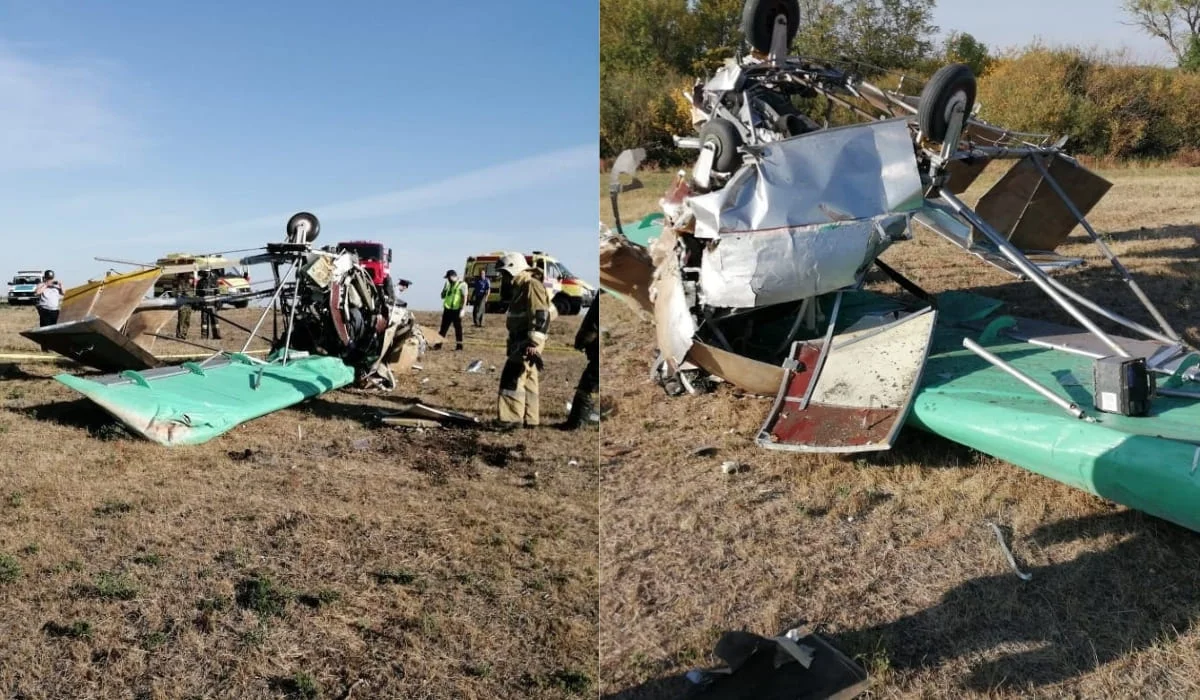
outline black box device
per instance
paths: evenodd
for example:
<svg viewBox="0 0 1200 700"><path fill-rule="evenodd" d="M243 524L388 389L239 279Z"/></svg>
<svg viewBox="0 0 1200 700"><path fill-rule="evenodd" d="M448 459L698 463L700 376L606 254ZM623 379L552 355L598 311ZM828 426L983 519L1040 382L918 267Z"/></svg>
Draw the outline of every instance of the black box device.
<svg viewBox="0 0 1200 700"><path fill-rule="evenodd" d="M1094 377L1094 392L1095 408L1102 412L1131 416L1142 416L1148 413L1155 386L1153 376L1148 372L1144 358L1126 358L1118 356L1110 356L1095 360L1093 369Z"/></svg>

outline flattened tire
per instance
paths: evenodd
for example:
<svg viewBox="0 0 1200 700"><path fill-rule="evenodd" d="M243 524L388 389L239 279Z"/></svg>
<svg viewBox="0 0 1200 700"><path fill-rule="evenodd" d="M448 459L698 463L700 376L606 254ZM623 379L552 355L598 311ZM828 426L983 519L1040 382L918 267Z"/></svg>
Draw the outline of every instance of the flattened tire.
<svg viewBox="0 0 1200 700"><path fill-rule="evenodd" d="M722 118L714 118L705 123L700 129L699 138L702 148L711 142L715 147L713 170L717 172L728 173L737 169L742 164L742 158L737 149L744 143L740 134L732 123Z"/></svg>
<svg viewBox="0 0 1200 700"><path fill-rule="evenodd" d="M918 125L923 135L932 141L941 142L946 138L953 109L959 104L963 105L965 114L969 115L973 108L977 90L976 79L971 68L965 64L958 63L945 66L937 71L926 84L920 95L918 113Z"/></svg>
<svg viewBox="0 0 1200 700"><path fill-rule="evenodd" d="M785 14L787 18L787 44L789 48L798 31L800 19L799 0L746 0L743 8L742 23L742 30L747 40L755 50L766 54L770 51L775 21L779 14Z"/></svg>

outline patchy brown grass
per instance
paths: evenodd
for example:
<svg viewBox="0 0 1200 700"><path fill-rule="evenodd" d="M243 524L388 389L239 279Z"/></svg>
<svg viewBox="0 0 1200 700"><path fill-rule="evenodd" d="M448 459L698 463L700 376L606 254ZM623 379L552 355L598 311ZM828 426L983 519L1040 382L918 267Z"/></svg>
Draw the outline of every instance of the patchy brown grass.
<svg viewBox="0 0 1200 700"><path fill-rule="evenodd" d="M673 697L685 670L712 662L709 650L727 628L774 634L805 620L869 668L878 697L1184 697L1200 693L1200 536L915 430L906 430L895 450L867 457L803 456L760 450L750 442L770 406L766 400L739 398L726 387L711 395L669 399L647 377L653 350L651 326L624 307L612 303L603 310L603 388L617 407L601 435L601 694L628 699ZM1200 342L1200 207L1200 178L1196 171L1174 169L1106 171L1116 186L1092 214L1095 222L1172 321L1193 343ZM974 288L1007 300L1021 313L1050 316L1039 293L931 236L893 247L886 259L927 289ZM1091 246L1073 242L1063 252L1088 255L1090 267L1067 275L1072 285L1142 320L1147 317L1119 281L1114 281ZM626 221L650 209L670 175L650 173L640 200L622 200ZM1003 525L1018 559L1034 579L1023 583L1010 571L987 523ZM748 469L726 477L718 468L723 460L741 460ZM702 444L716 447L713 456L692 456Z"/></svg>
<svg viewBox="0 0 1200 700"><path fill-rule="evenodd" d="M367 409L391 405L393 399L340 391L254 421L200 447L169 449L122 435L100 411L49 378L69 367L21 361L0 365L0 693L25 698L348 697L557 697L596 694L597 582L596 431L570 435L548 428L505 435L480 429L410 432L369 426ZM482 332L467 328L467 351L430 353L423 372L402 379L397 394L491 418L499 371L467 375L463 370L473 358L498 368L502 361L502 319L493 315ZM542 401L547 422L560 422L585 359L575 351L549 353ZM37 321L31 308L0 308L0 352L37 350L15 332ZM563 318L552 331L551 344L569 345L579 318ZM235 347L238 334L227 328L226 346Z"/></svg>

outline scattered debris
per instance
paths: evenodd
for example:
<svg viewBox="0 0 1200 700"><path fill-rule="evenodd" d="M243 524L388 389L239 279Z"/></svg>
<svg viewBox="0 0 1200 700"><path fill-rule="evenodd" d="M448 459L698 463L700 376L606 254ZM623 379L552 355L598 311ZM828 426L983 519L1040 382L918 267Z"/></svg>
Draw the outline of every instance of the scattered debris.
<svg viewBox="0 0 1200 700"><path fill-rule="evenodd" d="M480 373L483 367L483 360L477 359L470 363L467 367L465 371L468 373Z"/></svg>
<svg viewBox="0 0 1200 700"><path fill-rule="evenodd" d="M805 634L799 630L791 630L785 635L769 638L742 631L725 632L715 646L714 655L726 663L725 667L693 670L685 674L701 697L728 699L755 698L838 698L844 700L856 697L868 689L870 683L867 671L817 634Z"/></svg>
<svg viewBox="0 0 1200 700"><path fill-rule="evenodd" d="M391 365L406 367L420 357L423 336L411 311L389 299L354 253L312 246L320 227L314 215L302 211L286 222L286 240L266 243L254 254L238 261L242 267L270 263L275 280L268 286L212 296L202 289L146 298L161 276L202 274L207 281L210 268L197 268L198 263L140 265L134 272L110 274L64 292L58 324L22 331L22 335L67 358L112 374L84 377L62 373L56 380L95 403L139 435L163 445L201 444L240 424L348 385L391 391L396 384ZM216 324L218 318L250 334L237 352L158 333L184 308L199 309ZM208 354L201 361L171 365L151 352L156 337L198 346ZM252 329L220 316L225 305L244 306L257 299L268 300ZM265 360L252 356L269 351L249 349L255 340L273 348ZM297 437L303 440L303 429L297 425Z"/></svg>
<svg viewBox="0 0 1200 700"><path fill-rule="evenodd" d="M1029 581L1033 579L1032 575L1021 571L1016 562L1014 556L1005 541L1003 533L1000 527L995 522L988 522L992 529L1003 552L1010 566L1019 578L1024 581Z"/></svg>
<svg viewBox="0 0 1200 700"><path fill-rule="evenodd" d="M418 402L412 402L397 409L390 411L379 411L377 415L380 422L385 425L391 426L417 428L434 428L448 426L462 427L481 424L477 417L448 409L444 409L431 406Z"/></svg>
<svg viewBox="0 0 1200 700"><path fill-rule="evenodd" d="M690 455L694 457L708 457L716 454L717 448L712 445L704 445L693 450Z"/></svg>
<svg viewBox="0 0 1200 700"><path fill-rule="evenodd" d="M728 475L734 474L745 470L745 465L744 465L737 461L726 461L722 463L720 468L723 474Z"/></svg>
<svg viewBox="0 0 1200 700"><path fill-rule="evenodd" d="M745 0L742 31L755 50L731 60L685 94L697 134L675 136L675 146L696 150L693 168L679 171L659 201L660 212L626 225L617 204L621 192L641 186L636 171L647 155L644 148L627 149L613 161L609 188L615 231L600 226L600 280L640 314L652 315L658 355L650 375L671 397L707 392L716 376L747 395L776 397L755 442L766 449L825 454L889 451L906 423L1096 495L1127 494L1124 503L1200 532L1200 511L1193 507L1200 485L1177 480L1200 437L1200 355L1151 300L1086 217L1113 187L1064 150L1068 139L1049 134L1018 133L978 118L975 75L968 65L954 62L934 72L919 93L873 84L849 64L788 54L803 17L798 0ZM1072 325L996 314L1003 302L956 289L933 295L879 258L886 250L918 236L943 239L978 260L1036 287L1042 306L1074 320ZM1142 325L1068 287L1074 277L1050 274L1084 265L1085 258L1056 252L1079 227L1153 321ZM797 95L820 96L857 116L855 123L830 127L829 118L793 101ZM970 204L960 198L989 166L1012 165ZM865 288L873 268L904 292L898 295ZM1097 451L1095 444L1118 444L1137 439L1140 449ZM1051 379L1092 374L1095 387ZM1060 407L1030 423L1037 404Z"/></svg>

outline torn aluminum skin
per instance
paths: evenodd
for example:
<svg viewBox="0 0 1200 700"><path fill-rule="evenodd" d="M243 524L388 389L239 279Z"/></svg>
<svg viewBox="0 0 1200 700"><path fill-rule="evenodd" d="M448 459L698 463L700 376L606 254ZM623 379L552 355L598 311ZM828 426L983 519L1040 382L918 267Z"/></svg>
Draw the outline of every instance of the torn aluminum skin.
<svg viewBox="0 0 1200 700"><path fill-rule="evenodd" d="M776 401L756 440L757 444L766 448L801 452L849 453L890 449L912 406L932 343L937 313L931 307L887 324L834 336L828 342L818 341L796 342L791 353L794 363L780 387Z"/></svg>
<svg viewBox="0 0 1200 700"><path fill-rule="evenodd" d="M856 283L867 266L894 241L909 238L909 218L923 203L922 185L909 127L903 118L815 132L747 150L752 156L723 189L687 200L695 219L695 238L711 240L702 259L700 277L701 302L714 307L756 307L792 301L830 292Z"/></svg>

